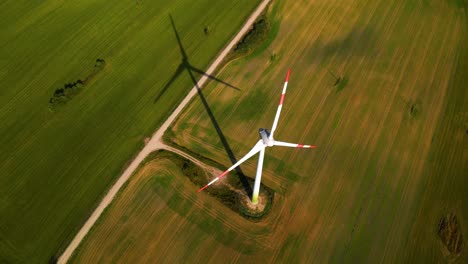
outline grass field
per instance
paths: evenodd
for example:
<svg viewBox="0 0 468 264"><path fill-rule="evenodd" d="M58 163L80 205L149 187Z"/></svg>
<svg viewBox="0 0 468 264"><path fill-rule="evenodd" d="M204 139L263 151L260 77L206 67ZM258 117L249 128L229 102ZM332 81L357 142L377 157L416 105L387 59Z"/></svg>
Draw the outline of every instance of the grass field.
<svg viewBox="0 0 468 264"><path fill-rule="evenodd" d="M49 0L45 1L7 1L0 2L0 198L0 262L44 263L53 258L67 245L113 181L142 146L145 138L151 135L192 86L189 76L182 73L162 95L161 91L176 70L182 59L174 31L169 18L170 13L192 65L204 69L217 53L237 31L259 1L240 0L216 2L205 0L195 2L183 0L171 1L120 1L116 3L98 0L72 1ZM65 104L50 111L49 101L56 89L80 79L85 81L85 87ZM105 68L93 76L93 68L97 59L105 59ZM204 27L210 27L210 34L204 34ZM93 80L86 80L92 74Z"/></svg>
<svg viewBox="0 0 468 264"><path fill-rule="evenodd" d="M258 127L271 127L286 70L291 67L292 73L279 127L274 136L279 140L317 144L316 150L268 149L265 158L263 183L275 190L279 201L274 205L270 216L260 223L251 223L228 211L207 195L196 195L197 187L187 181L169 161L157 161L134 178L83 245L75 261L83 263L90 260L110 260L120 254L130 260L159 260L169 262L188 260L215 263L220 261L244 263L248 261L322 263L441 263L445 262L466 263L468 259L466 244L468 237L468 198L466 194L468 154L468 92L466 87L468 64L466 1L382 1L274 1L276 23L280 23L277 37L263 52L233 61L218 76L241 89L237 91L212 82L203 92L207 105L196 98L181 115L173 128L174 143L228 166L231 150L240 159L258 139ZM438 238L438 227L441 219L449 213L457 215L465 243L460 254L450 254ZM146 180L163 176L173 178L169 187ZM256 158L241 167L249 175L255 175ZM149 200L139 203L134 200L140 195ZM198 223L211 222L209 230ZM344 80L338 85L334 75ZM131 244L119 243L133 238ZM172 203L183 204L173 209ZM226 235L230 244L223 242ZM122 250L116 250L117 245L122 245Z"/></svg>

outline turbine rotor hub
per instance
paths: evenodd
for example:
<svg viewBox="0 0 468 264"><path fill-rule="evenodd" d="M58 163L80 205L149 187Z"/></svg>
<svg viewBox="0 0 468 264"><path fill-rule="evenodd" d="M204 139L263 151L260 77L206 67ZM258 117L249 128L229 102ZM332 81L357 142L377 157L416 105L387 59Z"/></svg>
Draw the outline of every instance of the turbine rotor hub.
<svg viewBox="0 0 468 264"><path fill-rule="evenodd" d="M260 128L259 131L260 138L263 142L263 144L269 147L272 147L274 144L274 140L272 136L268 130L264 128Z"/></svg>

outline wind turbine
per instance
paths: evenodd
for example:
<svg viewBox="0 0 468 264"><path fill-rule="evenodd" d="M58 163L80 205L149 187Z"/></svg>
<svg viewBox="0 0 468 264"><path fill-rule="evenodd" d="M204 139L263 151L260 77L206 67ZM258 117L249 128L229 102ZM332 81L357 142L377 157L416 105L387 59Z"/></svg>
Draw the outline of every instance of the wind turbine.
<svg viewBox="0 0 468 264"><path fill-rule="evenodd" d="M290 70L288 69L279 104L273 124L270 132L264 128L260 128L259 131L260 139L250 151L246 155L224 172L206 185L198 190L199 193L215 182L226 175L231 171L254 155L260 152L256 174L253 192L252 197L252 204L257 204L259 194L262 171L263 163L265 152L265 147L281 146L285 147L302 148L316 148L316 146L284 142L275 140L274 137L274 133L277 127L285 96L289 79L290 74Z"/></svg>

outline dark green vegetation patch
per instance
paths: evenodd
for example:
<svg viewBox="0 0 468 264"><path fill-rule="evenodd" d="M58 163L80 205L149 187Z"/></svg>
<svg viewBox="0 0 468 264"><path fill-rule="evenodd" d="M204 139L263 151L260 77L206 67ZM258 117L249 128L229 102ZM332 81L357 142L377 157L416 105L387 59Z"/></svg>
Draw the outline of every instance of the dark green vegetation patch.
<svg viewBox="0 0 468 264"><path fill-rule="evenodd" d="M345 88L348 83L349 80L348 79L345 75L344 77L339 77L336 81L334 85L336 87L336 91L339 92Z"/></svg>
<svg viewBox="0 0 468 264"><path fill-rule="evenodd" d="M269 16L263 15L255 22L250 30L234 48L232 54L233 52L232 59L238 57L245 56L250 54L267 38L270 31L270 25L268 17Z"/></svg>
<svg viewBox="0 0 468 264"><path fill-rule="evenodd" d="M449 213L440 220L438 228L438 234L443 243L448 250L453 254L459 254L462 250L463 244L463 240L462 231L458 220L456 215L452 213Z"/></svg>
<svg viewBox="0 0 468 264"><path fill-rule="evenodd" d="M245 198L244 186L240 180L241 177L246 177L240 175L233 170L228 177L224 179L226 183L230 185L232 189L225 185L212 185L203 191L219 200L223 204L235 212L247 219L253 221L258 221L265 217L270 211L274 198L274 191L261 183L260 195L266 196L267 201L265 204L265 208L260 212L254 212L243 205L241 199ZM171 152L160 150L152 157L164 158L168 158L181 169L182 173L186 176L199 188L203 187L211 177L205 173L205 171L191 161L183 157ZM250 178L248 178L248 182L252 187L254 181ZM220 168L223 167L218 163L216 167Z"/></svg>
<svg viewBox="0 0 468 264"><path fill-rule="evenodd" d="M79 79L75 82L67 83L61 88L55 90L53 95L49 101L51 111L57 106L65 103L70 100L78 94L82 89L84 87L90 84L94 79L98 73L102 71L106 67L106 63L104 59L96 59L96 62L92 71L84 80Z"/></svg>

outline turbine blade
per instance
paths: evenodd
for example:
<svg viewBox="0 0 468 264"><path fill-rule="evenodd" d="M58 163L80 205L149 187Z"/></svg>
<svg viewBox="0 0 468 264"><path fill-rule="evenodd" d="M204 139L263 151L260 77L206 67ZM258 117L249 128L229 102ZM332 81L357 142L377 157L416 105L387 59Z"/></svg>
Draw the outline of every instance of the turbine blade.
<svg viewBox="0 0 468 264"><path fill-rule="evenodd" d="M275 140L274 142L274 146L282 146L286 147L301 148L316 148L316 146L314 145L307 145L294 143L290 143L286 142L278 141Z"/></svg>
<svg viewBox="0 0 468 264"><path fill-rule="evenodd" d="M253 148L242 158L228 169L220 175L214 179L206 185L198 190L198 192L201 192L202 191L215 182L226 175L227 173L231 171L244 162L251 157L265 148L265 145L264 145L262 140L259 140Z"/></svg>
<svg viewBox="0 0 468 264"><path fill-rule="evenodd" d="M281 112L282 108L282 106L285 96L289 79L290 74L290 70L289 68L286 76L285 81L282 92L279 104L277 110L276 114L272 127L271 131L270 138L273 138L273 135L276 129Z"/></svg>
<svg viewBox="0 0 468 264"><path fill-rule="evenodd" d="M258 203L258 199L260 187L262 172L264 157L265 151L264 147L260 152L257 168L252 197L252 202L253 204L257 204Z"/></svg>

